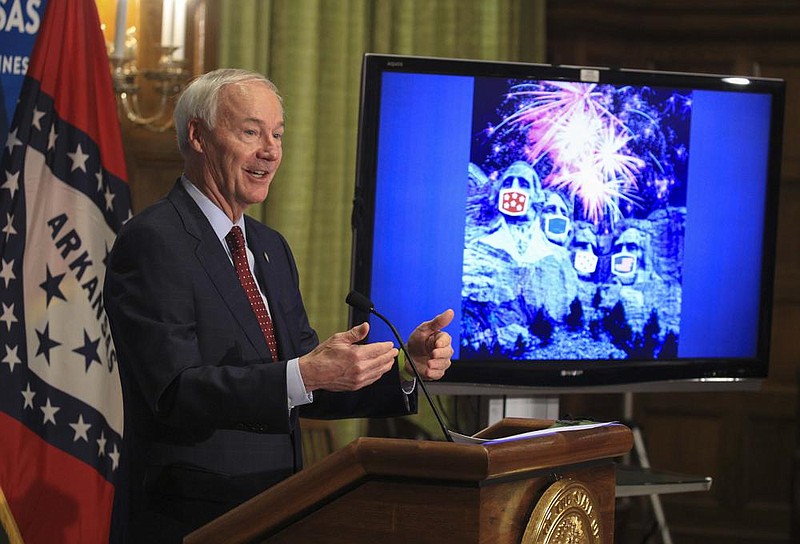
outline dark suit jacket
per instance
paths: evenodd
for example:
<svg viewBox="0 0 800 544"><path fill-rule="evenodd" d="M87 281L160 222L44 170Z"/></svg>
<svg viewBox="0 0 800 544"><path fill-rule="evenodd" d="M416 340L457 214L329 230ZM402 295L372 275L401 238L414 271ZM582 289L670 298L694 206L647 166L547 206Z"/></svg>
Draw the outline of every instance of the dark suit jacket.
<svg viewBox="0 0 800 544"><path fill-rule="evenodd" d="M103 293L121 372L125 405L125 452L130 473L129 508L134 522L153 523L143 512L186 521L182 531L207 521L298 470L302 464L297 408L289 412L286 388L286 361L312 351L319 339L309 324L299 290L297 268L285 239L277 232L246 217L248 244L256 259L256 279L265 291L273 318L281 360L274 362L230 260L206 218L179 181L168 196L131 219L120 231L110 256ZM301 408L304 416L329 418L400 415L416 410L416 398L403 395L396 369L371 386L355 393L314 392L314 403Z"/></svg>

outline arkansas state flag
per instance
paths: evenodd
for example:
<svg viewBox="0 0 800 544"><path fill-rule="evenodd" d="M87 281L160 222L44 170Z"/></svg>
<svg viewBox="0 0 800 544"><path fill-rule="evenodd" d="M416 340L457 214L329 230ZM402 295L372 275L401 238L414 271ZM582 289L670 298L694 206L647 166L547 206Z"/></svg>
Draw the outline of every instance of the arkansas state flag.
<svg viewBox="0 0 800 544"><path fill-rule="evenodd" d="M121 393L115 352L101 298L106 259L118 229L130 215L130 197L108 61L94 0L49 0L0 163L0 485L25 543L108 543L112 505L119 468L123 421Z"/></svg>

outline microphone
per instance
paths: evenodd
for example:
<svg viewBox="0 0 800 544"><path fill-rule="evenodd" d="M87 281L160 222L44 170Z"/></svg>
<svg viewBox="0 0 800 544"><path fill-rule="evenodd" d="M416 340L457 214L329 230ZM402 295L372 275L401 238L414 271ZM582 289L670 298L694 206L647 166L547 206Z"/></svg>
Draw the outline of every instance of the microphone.
<svg viewBox="0 0 800 544"><path fill-rule="evenodd" d="M346 298L346 303L351 306L366 313L373 314L385 323L389 328L399 343L401 349L407 360L411 362L410 366L416 379L418 384L422 390L447 441L454 442L439 412L434 404L421 376L416 368L401 336L391 322L384 316L375 310L373 302L364 295L356 291L350 291Z"/></svg>

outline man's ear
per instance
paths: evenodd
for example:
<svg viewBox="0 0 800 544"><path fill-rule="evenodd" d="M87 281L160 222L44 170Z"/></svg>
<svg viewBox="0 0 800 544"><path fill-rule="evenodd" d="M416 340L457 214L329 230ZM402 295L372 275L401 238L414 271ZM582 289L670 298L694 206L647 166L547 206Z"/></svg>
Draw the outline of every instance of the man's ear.
<svg viewBox="0 0 800 544"><path fill-rule="evenodd" d="M194 151L201 154L204 153L204 123L199 119L190 119L188 123L188 143L190 148Z"/></svg>

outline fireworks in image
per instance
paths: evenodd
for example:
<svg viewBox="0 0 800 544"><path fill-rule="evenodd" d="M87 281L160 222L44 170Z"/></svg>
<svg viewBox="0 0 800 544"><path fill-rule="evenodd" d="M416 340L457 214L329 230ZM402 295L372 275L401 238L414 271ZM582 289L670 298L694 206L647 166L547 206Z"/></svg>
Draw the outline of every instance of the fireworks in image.
<svg viewBox="0 0 800 544"><path fill-rule="evenodd" d="M627 86L621 87L592 83L545 81L511 81L497 111L496 122L487 126L482 135L492 142L483 165L490 177L515 160L523 159L537 169L544 186L560 190L571 197L584 219L599 225L612 225L623 217L644 217L655 208L684 204L691 94L677 90Z"/></svg>

